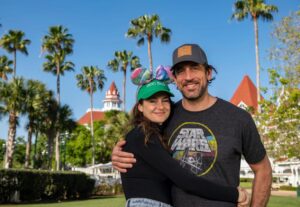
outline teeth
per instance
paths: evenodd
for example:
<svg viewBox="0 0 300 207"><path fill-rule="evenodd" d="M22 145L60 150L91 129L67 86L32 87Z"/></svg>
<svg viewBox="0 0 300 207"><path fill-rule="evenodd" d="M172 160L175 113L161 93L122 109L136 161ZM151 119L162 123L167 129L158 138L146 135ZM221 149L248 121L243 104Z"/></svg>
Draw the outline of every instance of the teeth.
<svg viewBox="0 0 300 207"><path fill-rule="evenodd" d="M196 84L188 84L185 86L189 89L191 89L195 88Z"/></svg>

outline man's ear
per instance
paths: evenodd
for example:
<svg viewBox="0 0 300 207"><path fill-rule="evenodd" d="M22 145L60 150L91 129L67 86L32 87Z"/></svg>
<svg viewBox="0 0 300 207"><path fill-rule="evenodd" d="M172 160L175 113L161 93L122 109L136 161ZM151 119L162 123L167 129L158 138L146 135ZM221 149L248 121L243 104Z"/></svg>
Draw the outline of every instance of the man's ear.
<svg viewBox="0 0 300 207"><path fill-rule="evenodd" d="M212 76L213 72L212 69L208 69L210 70L207 70L207 80L210 81L212 80Z"/></svg>
<svg viewBox="0 0 300 207"><path fill-rule="evenodd" d="M138 110L143 113L143 108L142 104L138 104Z"/></svg>

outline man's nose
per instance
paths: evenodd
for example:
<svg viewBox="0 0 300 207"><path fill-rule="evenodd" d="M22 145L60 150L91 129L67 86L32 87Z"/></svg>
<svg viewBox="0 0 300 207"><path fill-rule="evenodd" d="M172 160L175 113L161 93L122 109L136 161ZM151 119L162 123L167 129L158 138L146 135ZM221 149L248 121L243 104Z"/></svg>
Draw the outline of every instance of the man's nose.
<svg viewBox="0 0 300 207"><path fill-rule="evenodd" d="M187 80L193 79L192 78L191 72L190 68L186 68L184 71L184 78Z"/></svg>

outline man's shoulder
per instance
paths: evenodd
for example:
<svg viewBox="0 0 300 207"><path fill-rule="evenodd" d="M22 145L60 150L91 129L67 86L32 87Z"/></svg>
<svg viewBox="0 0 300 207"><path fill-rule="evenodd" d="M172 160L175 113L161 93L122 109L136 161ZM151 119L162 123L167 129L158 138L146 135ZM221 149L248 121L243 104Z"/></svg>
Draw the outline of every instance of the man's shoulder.
<svg viewBox="0 0 300 207"><path fill-rule="evenodd" d="M223 110L221 111L228 113L232 114L231 113L243 116L249 116L250 114L245 110L235 105L228 101L224 100L220 98L218 98L217 101L218 107L219 105L219 110Z"/></svg>

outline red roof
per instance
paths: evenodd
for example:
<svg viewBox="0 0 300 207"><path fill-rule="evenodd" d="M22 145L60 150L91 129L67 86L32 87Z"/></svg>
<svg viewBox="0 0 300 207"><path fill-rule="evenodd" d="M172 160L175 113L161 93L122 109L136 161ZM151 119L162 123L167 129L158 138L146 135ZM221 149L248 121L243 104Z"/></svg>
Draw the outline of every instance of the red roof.
<svg viewBox="0 0 300 207"><path fill-rule="evenodd" d="M246 75L241 82L230 101L233 104L238 106L241 102L242 102L248 106L249 107L253 107L255 110L256 112L258 104L257 103L257 91L256 87L249 77L250 76ZM262 100L262 95L261 98Z"/></svg>
<svg viewBox="0 0 300 207"><path fill-rule="evenodd" d="M89 111L83 115L77 122L81 125L85 125L88 124L86 125L90 124L90 119L91 111ZM104 119L105 113L101 111L93 111L93 120L96 121L100 121Z"/></svg>
<svg viewBox="0 0 300 207"><path fill-rule="evenodd" d="M113 94L114 91L117 91L116 86L114 82L115 81L113 81L110 86L109 90L111 93L109 94Z"/></svg>

